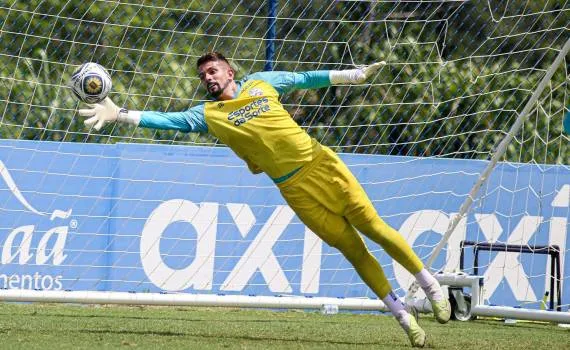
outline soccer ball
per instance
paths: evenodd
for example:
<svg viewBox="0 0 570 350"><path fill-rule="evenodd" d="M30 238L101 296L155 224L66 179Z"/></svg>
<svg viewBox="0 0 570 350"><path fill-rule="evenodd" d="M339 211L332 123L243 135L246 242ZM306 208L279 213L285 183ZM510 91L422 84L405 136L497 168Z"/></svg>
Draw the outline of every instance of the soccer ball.
<svg viewBox="0 0 570 350"><path fill-rule="evenodd" d="M80 100L87 103L97 103L102 101L108 94L112 86L112 82L109 73L100 65L96 63L90 62L81 65L72 75L70 85L73 92L77 97Z"/></svg>

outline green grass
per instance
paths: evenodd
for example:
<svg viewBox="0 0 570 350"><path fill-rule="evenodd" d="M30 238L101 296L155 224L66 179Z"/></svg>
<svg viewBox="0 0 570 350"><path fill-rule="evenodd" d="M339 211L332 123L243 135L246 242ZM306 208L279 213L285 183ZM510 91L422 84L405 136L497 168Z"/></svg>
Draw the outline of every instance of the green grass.
<svg viewBox="0 0 570 350"><path fill-rule="evenodd" d="M352 314L322 315L318 312L249 310L234 309L165 307L89 306L41 304L5 304L0 304L0 349L78 349L118 348L159 349L219 349L223 348L258 349L385 349L410 348L404 333L391 317L369 314ZM428 334L427 348L446 349L570 349L570 330L549 324L519 322L515 325L505 325L500 320L479 320L472 322L451 322L446 325L440 325L427 315L419 319Z"/></svg>

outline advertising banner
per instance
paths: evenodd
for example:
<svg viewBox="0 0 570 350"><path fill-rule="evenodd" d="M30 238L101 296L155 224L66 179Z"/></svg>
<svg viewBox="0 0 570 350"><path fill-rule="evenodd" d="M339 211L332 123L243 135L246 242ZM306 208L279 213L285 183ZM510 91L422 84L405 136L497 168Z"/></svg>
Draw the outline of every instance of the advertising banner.
<svg viewBox="0 0 570 350"><path fill-rule="evenodd" d="M124 144L110 145L2 140L0 144L0 243L1 255L0 288L13 289L120 291L129 292L154 292L351 297L375 297L340 253L323 242L302 224L267 176L250 174L245 164L225 147L213 147ZM482 190L483 195L459 225L434 265L438 270L459 271L461 241L501 243L531 247L542 245L559 247L562 276L570 276L570 268L563 263L568 247L568 231L570 188L570 169L566 167L500 163ZM342 158L363 185L381 217L403 235L422 259L426 261L487 163L483 161L367 155L341 154ZM508 305L539 302L550 289L550 255L515 252L480 251L478 258L479 274L485 274L485 297L489 303ZM402 295L411 282L409 274L376 244L366 239L368 247L378 259L394 288ZM473 249L466 247L463 256L465 273L473 273L474 260ZM562 295L570 295L570 284L562 282Z"/></svg>

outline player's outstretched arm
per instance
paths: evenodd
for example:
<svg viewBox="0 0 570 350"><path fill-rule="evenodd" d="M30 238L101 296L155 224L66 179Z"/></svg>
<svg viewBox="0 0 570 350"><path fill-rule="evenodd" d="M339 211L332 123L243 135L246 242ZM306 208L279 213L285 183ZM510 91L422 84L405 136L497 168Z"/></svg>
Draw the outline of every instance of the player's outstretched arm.
<svg viewBox="0 0 570 350"><path fill-rule="evenodd" d="M333 85L354 84L360 84L364 83L376 74L380 68L387 64L384 60L370 65L354 69L342 70L320 70L300 72L275 71L254 73L248 76L248 79L257 79L262 80L270 84L277 90L279 94L284 94L295 90L312 89L316 89L326 87Z"/></svg>
<svg viewBox="0 0 570 350"><path fill-rule="evenodd" d="M86 127L92 127L98 131L107 124L115 122L123 123L145 128L168 130L175 130L185 132L208 132L203 113L204 108L203 104L197 105L183 112L164 112L128 110L117 106L108 96L104 100L96 104L90 104L88 109L81 109L78 111L80 116L89 118L84 121Z"/></svg>
<svg viewBox="0 0 570 350"><path fill-rule="evenodd" d="M386 61L381 61L372 64L355 69L341 70L331 70L329 73L329 77L331 85L352 84L361 84L366 82L366 81L377 73L379 69L386 65Z"/></svg>

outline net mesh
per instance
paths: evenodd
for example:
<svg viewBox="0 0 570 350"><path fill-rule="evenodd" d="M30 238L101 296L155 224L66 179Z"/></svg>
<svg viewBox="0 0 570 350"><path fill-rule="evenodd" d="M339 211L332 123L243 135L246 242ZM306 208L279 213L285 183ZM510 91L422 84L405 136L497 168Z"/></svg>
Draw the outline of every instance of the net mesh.
<svg viewBox="0 0 570 350"><path fill-rule="evenodd" d="M194 61L206 51L220 51L231 60L239 78L265 68L267 42L274 42L273 70L292 71L348 68L385 59L387 64L368 84L298 91L282 97L283 104L308 134L341 153L398 156L384 162L352 161L351 166L356 175L367 169L384 172L383 176L362 181L364 186L376 194L370 197L385 218L402 228L418 210L428 210L419 204L393 206L395 199L419 203L427 196L441 198L441 208L457 208L467 193L443 185L460 177L465 182L476 182L480 169L434 170L427 174L414 174L414 163L427 158L487 160L512 125L569 36L568 25L570 5L567 1L350 1L311 2L294 0L279 5L275 19L275 38L268 39L268 1L214 1L208 5L195 1L36 1L0 0L0 139L104 144L129 143L181 145L221 146L213 136L136 128L115 123L98 132L85 128L76 111L80 105L67 87L72 71L83 62L95 61L107 68L113 78L112 100L132 110L179 111L206 100L205 91L200 87ZM561 130L569 102L568 65L566 60L554 75L524 125L507 150L494 181L486 185L465 223L471 240L524 244L563 243L561 238L553 238L544 227L567 227L560 222L570 214L559 194L564 192L570 156L569 139ZM147 217L138 213L170 198L168 184L163 195L133 203L132 212L101 213L96 207L97 201L111 193L82 193L76 197L53 190L54 197L91 201L82 219L93 216L140 221ZM481 268L494 267L503 276L509 269L519 274L518 258L498 262L496 252L481 257ZM125 254L126 270L132 246L125 241L136 232L128 232L116 241L98 249L109 250L126 243L116 254ZM425 235L416 240L413 246L424 260L435 245L434 235ZM538 257L527 264L525 277L545 280L544 261ZM336 295L351 296L351 288L334 284L334 273L350 267L338 262L329 283ZM250 205L255 211L274 210L275 203L261 198ZM503 185L502 179L510 181L529 165L535 169L512 186ZM41 171L54 175L58 171L10 167L5 168L21 175ZM458 268L458 251L447 250L448 269ZM145 160L121 155L122 160L133 161L133 168L143 172ZM558 185L555 190L540 191L541 185L550 175ZM48 195L48 190L32 189L21 191L24 197ZM122 276L123 283L142 285L137 273ZM109 276L91 281L96 287L115 282ZM101 180L95 169L85 173L88 182ZM163 255L183 256L174 243ZM517 300L540 300L541 295L522 294ZM161 182L161 176L154 171L144 181ZM189 165L182 160L156 159L162 163ZM410 172L403 176L390 169L409 167ZM387 184L402 188L385 194L382 189ZM541 208L543 201L557 201L563 204ZM201 185L200 179L175 183ZM224 166L229 170L242 169L238 163ZM129 178L127 174L112 173L111 178ZM519 221L521 235L500 235L516 231ZM14 212L5 201L2 211ZM128 188L119 194L128 201ZM112 156L94 162L113 162ZM329 253L333 260L341 256L335 252ZM197 168L213 161L208 157ZM354 273L353 284L362 284ZM372 248L374 254L383 254L377 247ZM520 191L527 193L521 204ZM59 145L54 152L65 153ZM6 235L14 227L5 226ZM95 260L86 263L105 264Z"/></svg>

